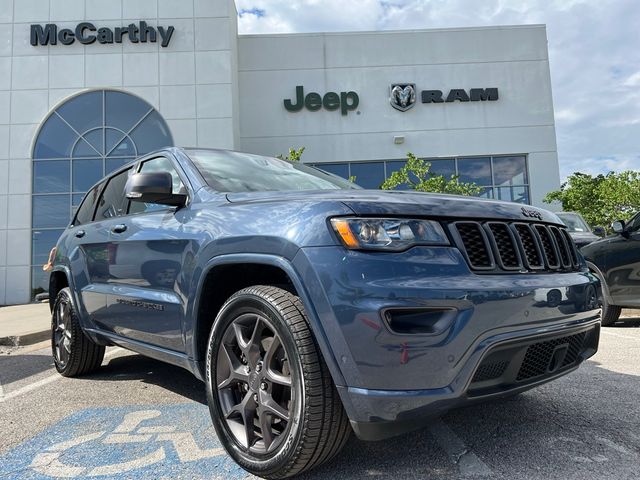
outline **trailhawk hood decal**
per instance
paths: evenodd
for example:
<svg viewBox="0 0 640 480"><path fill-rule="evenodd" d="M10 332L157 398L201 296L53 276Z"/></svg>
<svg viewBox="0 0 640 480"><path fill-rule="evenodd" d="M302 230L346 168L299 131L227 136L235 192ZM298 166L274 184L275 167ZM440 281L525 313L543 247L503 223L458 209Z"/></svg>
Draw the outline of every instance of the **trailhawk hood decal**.
<svg viewBox="0 0 640 480"><path fill-rule="evenodd" d="M436 217L475 219L500 219L546 222L563 225L558 217L551 212L527 205L462 196L400 191L360 190L323 190L321 191L260 192L232 193L226 195L229 201L235 203L308 202L331 201L344 203L357 215Z"/></svg>

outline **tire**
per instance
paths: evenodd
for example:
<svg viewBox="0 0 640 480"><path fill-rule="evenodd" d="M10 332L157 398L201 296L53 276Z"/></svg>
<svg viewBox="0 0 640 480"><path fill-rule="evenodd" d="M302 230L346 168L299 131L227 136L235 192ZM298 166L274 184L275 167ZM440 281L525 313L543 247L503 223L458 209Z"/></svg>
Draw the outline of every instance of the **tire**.
<svg viewBox="0 0 640 480"><path fill-rule="evenodd" d="M602 304L602 315L601 322L602 326L610 326L617 322L621 314L622 307L608 304L604 298Z"/></svg>
<svg viewBox="0 0 640 480"><path fill-rule="evenodd" d="M255 475L270 479L287 478L301 473L328 461L340 451L350 436L351 428L336 389L311 331L300 299L288 291L270 286L253 286L239 291L229 298L216 317L209 339L206 362L206 384L208 404L217 435L226 451L242 468Z"/></svg>
<svg viewBox="0 0 640 480"><path fill-rule="evenodd" d="M100 366L104 357L105 347L98 345L85 335L80 325L78 316L71 297L70 289L66 287L59 292L55 300L52 312L51 334L52 350L55 368L64 377L74 377L89 373Z"/></svg>

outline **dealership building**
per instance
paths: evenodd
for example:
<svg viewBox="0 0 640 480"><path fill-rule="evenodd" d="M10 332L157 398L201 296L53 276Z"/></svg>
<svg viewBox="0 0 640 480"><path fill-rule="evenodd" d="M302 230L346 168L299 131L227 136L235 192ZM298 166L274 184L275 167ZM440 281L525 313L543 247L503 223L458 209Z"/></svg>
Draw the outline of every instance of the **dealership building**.
<svg viewBox="0 0 640 480"><path fill-rule="evenodd" d="M237 10L233 0L0 0L0 305L28 302L49 284L41 266L88 188L104 175L137 156L168 145L214 147L269 155L286 154L289 148L306 147L302 160L345 177L353 176L365 188L377 188L391 172L401 167L408 151L431 161L433 171L480 184L484 197L541 205L544 194L560 186L545 26L538 25L398 31L256 35L237 35Z"/></svg>

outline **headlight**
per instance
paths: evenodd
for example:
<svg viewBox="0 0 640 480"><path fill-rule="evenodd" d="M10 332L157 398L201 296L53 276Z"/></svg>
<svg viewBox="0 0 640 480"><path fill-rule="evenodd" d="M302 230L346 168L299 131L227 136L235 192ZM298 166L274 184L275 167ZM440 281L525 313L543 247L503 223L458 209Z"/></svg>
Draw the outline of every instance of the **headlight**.
<svg viewBox="0 0 640 480"><path fill-rule="evenodd" d="M346 218L331 218L331 224L338 236L347 248L352 249L379 250L400 251L415 245L449 245L449 241L440 224L436 221L412 219L378 218Z"/></svg>

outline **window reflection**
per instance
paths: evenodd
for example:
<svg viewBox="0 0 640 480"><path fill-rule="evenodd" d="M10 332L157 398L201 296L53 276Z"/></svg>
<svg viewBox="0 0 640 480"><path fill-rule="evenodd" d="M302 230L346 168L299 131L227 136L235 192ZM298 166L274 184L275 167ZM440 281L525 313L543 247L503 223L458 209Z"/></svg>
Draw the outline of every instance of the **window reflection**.
<svg viewBox="0 0 640 480"><path fill-rule="evenodd" d="M482 187L479 197L493 199L491 198L528 204L530 200L528 180L526 155L507 155L490 157L464 157L445 159L438 158L434 159L425 158L431 165L431 172L449 178L453 175L458 175L460 181L476 183ZM374 184L379 180L380 170L379 165L383 163L386 171L380 183L394 172L399 170L406 164L406 160L388 160L383 162L353 162L322 164L316 164L317 167L346 178L350 175L356 176L356 183L367 188L378 188L369 186ZM407 190L407 185L398 186L398 190Z"/></svg>

